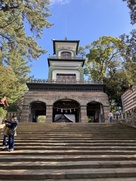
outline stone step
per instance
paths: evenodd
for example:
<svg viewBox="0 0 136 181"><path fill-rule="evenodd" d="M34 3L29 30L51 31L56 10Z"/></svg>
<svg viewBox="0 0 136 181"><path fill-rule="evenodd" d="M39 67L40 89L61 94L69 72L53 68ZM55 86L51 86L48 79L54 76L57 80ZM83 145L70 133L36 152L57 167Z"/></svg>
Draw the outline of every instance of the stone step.
<svg viewBox="0 0 136 181"><path fill-rule="evenodd" d="M73 146L71 145L80 146L123 146L121 147L126 146L136 146L136 140L132 139L134 140L129 139L131 140L97 140L99 139L95 140L79 139L64 139L66 138L60 139L55 139L57 138L52 139L45 137L47 138L39 139L35 138L33 139L27 138L29 139L23 139L25 138L20 139L15 137L15 144L18 145L28 145L28 144L33 146L36 145L55 146L53 145L62 146ZM2 143L2 136L0 140Z"/></svg>
<svg viewBox="0 0 136 181"><path fill-rule="evenodd" d="M55 141L55 137L57 141L58 140L60 139L61 141L62 138L67 139L72 139L70 140L74 139L72 140L78 139L76 140L85 139L83 138L88 139L86 138L90 139L91 138L93 140L98 140L102 139L109 140L115 139L114 140L118 137L114 135L115 136L109 135L111 136L106 135L108 136L104 135L100 135L100 134L96 136L87 135L77 136L73 134L74 135L68 136L64 136L66 135L59 136L55 135L53 136L49 136L45 134L42 134L44 135L37 133L39 134L32 134L31 132L31 134L20 135L18 133L18 139L21 139L23 137L25 139L34 139L38 138L36 139L43 139L41 140L49 138L50 139L54 139ZM124 140L128 139L128 136L124 135L126 136L118 136L122 139L119 140ZM130 137L129 135L129 139L131 139L136 140L134 137L135 135L134 135ZM28 137L28 135L29 135L29 138Z"/></svg>
<svg viewBox="0 0 136 181"><path fill-rule="evenodd" d="M51 169L38 169L32 170L34 169L25 170L27 169L9 170L0 170L0 178L4 180L4 179L17 180L19 179L24 180L30 180L53 179L73 179L71 178L78 179L82 179L91 178L89 179L96 178L123 178L136 177L136 168L106 168L96 169L91 168L89 169L57 169L59 170Z"/></svg>
<svg viewBox="0 0 136 181"><path fill-rule="evenodd" d="M125 125L115 124L65 124L42 124L34 123L30 124L20 123L17 130L18 135L15 138L15 152L1 151L0 149L0 181L9 180L22 181L27 180L66 181L86 181L98 181L108 181L107 178L110 181L116 180L117 181L125 181L126 177L128 181L132 181L136 180L136 144L135 129L129 127ZM2 141L2 136L0 136L0 140Z"/></svg>
<svg viewBox="0 0 136 181"><path fill-rule="evenodd" d="M105 141L105 143L103 142L99 142L77 141L77 142L66 140L68 141L64 140L57 141L51 140L38 140L22 140L22 142L18 140L15 140L15 143L16 147L22 146L23 147L39 147L51 148L55 148L55 149L63 147L64 149L67 148L81 148L86 149L84 148L92 149L96 149L98 148L103 149L107 148L112 149L116 148L119 149L130 148L134 148L136 147L136 143L132 141L128 142L123 142L125 141L119 142L112 142L110 143ZM2 140L1 141L2 143Z"/></svg>
<svg viewBox="0 0 136 181"><path fill-rule="evenodd" d="M71 149L65 150L61 149L63 150L51 150L39 149L41 150L37 149L29 149L23 148L25 149L17 150L16 151L16 155L21 153L25 155L27 154L36 155L64 155L64 156L67 155L78 155L76 156L84 154L87 155L101 155L99 154L106 155L118 155L122 154L126 155L130 154L128 155L136 155L136 150L77 150ZM2 153L4 154L8 154L7 153L3 151Z"/></svg>
<svg viewBox="0 0 136 181"><path fill-rule="evenodd" d="M49 161L54 162L59 161L57 162L72 161L106 161L135 161L136 159L135 153L134 155L133 155L127 154L129 155L124 155L123 153L119 155L101 155L103 154L97 155L84 155L86 154L80 155L46 155L47 154L43 155L39 154L35 155L29 154L24 154L24 152L22 151L17 151L11 152L5 151L0 153L0 162L12 162L23 161L21 162L30 161L34 162L39 161Z"/></svg>
<svg viewBox="0 0 136 181"><path fill-rule="evenodd" d="M32 150L30 149L35 150L49 150L56 151L56 152L60 150L65 151L76 150L81 152L83 150L100 151L98 150L103 151L109 151L111 150L116 151L114 150L119 151L121 150L122 152L130 150L131 151L136 151L136 146L131 146L127 145L123 146L113 146L115 145L109 146L93 146L87 145L89 146L85 146L77 145L79 146L73 145L68 145L62 144L64 145L60 144L48 145L44 146L46 145L42 144L44 145L40 144L28 144L30 145L23 144L19 144L21 143L17 144L16 142L15 146L15 150ZM61 146L58 146L59 145Z"/></svg>
<svg viewBox="0 0 136 181"><path fill-rule="evenodd" d="M93 178L89 179L85 178L86 179L45 179L47 180L43 179L39 179L41 180L40 181L135 181L136 179L134 178L102 178L98 179L94 178L93 180ZM21 180L19 179L16 181L23 181L25 180ZM39 181L39 180L35 180L35 181ZM5 178L4 180L6 180ZM9 181L8 179L7 181Z"/></svg>
<svg viewBox="0 0 136 181"><path fill-rule="evenodd" d="M134 161L100 161L68 161L58 162L58 161L51 163L53 162L42 161L36 162L38 161L33 162L35 161L29 162L31 161L27 161L22 164L20 161L14 162L13 161L10 165L5 162L1 162L0 169L2 170L9 169L7 170L12 170L17 169L15 170L22 169L56 169L77 169L94 168L131 168L136 167L136 160Z"/></svg>
<svg viewBox="0 0 136 181"><path fill-rule="evenodd" d="M95 143L93 144L97 143L95 144L100 143L120 143L118 144L125 143L136 143L136 139L117 139L119 140L115 139L90 139L84 138L86 139L82 138L83 139L75 138L70 138L72 139L66 138L59 138L53 137L55 138L42 137L40 141L38 137L38 140L36 137L32 138L26 138L28 139L22 138L22 139L15 137L15 139L16 141L31 142L29 141L34 142L46 142L44 143L48 142L46 143L51 142L67 142L82 143ZM3 140L1 139L0 139L1 141Z"/></svg>

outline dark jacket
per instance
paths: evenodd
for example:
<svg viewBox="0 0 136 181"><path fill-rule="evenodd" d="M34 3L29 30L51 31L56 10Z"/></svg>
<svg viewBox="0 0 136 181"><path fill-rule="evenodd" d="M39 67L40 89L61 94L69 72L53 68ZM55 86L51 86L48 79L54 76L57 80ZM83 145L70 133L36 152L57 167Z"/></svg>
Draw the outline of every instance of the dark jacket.
<svg viewBox="0 0 136 181"><path fill-rule="evenodd" d="M7 126L8 126L9 129L15 129L17 127L18 123L17 121L10 121Z"/></svg>

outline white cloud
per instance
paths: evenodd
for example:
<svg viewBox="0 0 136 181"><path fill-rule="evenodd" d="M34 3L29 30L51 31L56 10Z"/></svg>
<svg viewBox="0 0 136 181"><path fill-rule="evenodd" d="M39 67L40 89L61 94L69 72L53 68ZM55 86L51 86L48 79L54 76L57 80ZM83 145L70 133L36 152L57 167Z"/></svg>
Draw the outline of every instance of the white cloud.
<svg viewBox="0 0 136 181"><path fill-rule="evenodd" d="M72 0L50 0L51 5L60 4L67 4Z"/></svg>

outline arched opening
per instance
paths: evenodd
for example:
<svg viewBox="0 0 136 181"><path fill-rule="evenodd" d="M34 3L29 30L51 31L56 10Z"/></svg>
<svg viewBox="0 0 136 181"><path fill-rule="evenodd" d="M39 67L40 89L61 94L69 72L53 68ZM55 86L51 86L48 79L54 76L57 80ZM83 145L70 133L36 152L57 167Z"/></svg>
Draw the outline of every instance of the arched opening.
<svg viewBox="0 0 136 181"><path fill-rule="evenodd" d="M36 122L41 121L41 118L43 123L44 118L46 122L46 104L44 102L38 101L34 101L36 102L33 102L30 104L31 108L31 113L30 118L31 122Z"/></svg>
<svg viewBox="0 0 136 181"><path fill-rule="evenodd" d="M61 58L68 59L72 57L72 56L71 52L66 51L62 51L64 52L61 52Z"/></svg>
<svg viewBox="0 0 136 181"><path fill-rule="evenodd" d="M92 122L96 123L100 122L104 122L104 114L103 105L101 103L94 101L90 102L87 104L87 110L88 122L91 122L94 123Z"/></svg>
<svg viewBox="0 0 136 181"><path fill-rule="evenodd" d="M60 100L54 103L53 108L53 122L80 122L80 104L77 102L73 100L67 99L64 99Z"/></svg>

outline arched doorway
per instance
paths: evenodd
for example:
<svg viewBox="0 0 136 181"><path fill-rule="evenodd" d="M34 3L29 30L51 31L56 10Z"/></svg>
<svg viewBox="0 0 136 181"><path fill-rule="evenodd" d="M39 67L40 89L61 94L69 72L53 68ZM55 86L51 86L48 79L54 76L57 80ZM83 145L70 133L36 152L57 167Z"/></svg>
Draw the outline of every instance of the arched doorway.
<svg viewBox="0 0 136 181"><path fill-rule="evenodd" d="M96 123L100 122L104 122L104 114L103 105L101 103L94 101L90 102L87 104L87 110L88 122L96 122Z"/></svg>
<svg viewBox="0 0 136 181"><path fill-rule="evenodd" d="M53 108L53 122L80 122L80 104L77 102L73 100L69 99L64 99L60 100L54 103Z"/></svg>
<svg viewBox="0 0 136 181"><path fill-rule="evenodd" d="M31 113L30 118L31 122L37 122L38 121L38 117L40 116L47 116L46 115L46 104L44 102L38 101L34 101L36 102L32 102L30 105L31 109ZM46 119L46 117L45 117L45 121Z"/></svg>

